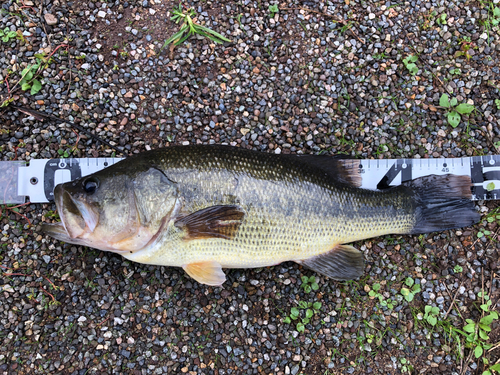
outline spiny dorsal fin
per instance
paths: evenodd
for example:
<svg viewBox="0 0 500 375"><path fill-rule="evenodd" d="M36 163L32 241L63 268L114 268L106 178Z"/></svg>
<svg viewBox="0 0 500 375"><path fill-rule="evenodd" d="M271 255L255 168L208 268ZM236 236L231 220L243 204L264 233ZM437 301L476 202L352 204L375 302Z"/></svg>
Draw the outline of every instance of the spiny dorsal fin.
<svg viewBox="0 0 500 375"><path fill-rule="evenodd" d="M347 155L336 155L332 156L324 155L296 155L298 160L303 163L322 170L331 178L332 178L336 181L346 183L354 187L361 187L361 177L359 173L359 163L354 159ZM289 156L295 156L294 154Z"/></svg>
<svg viewBox="0 0 500 375"><path fill-rule="evenodd" d="M364 263L363 254L352 246L346 245L336 245L333 249L326 253L296 262L311 269L316 272L337 280L349 280L358 278L364 273Z"/></svg>
<svg viewBox="0 0 500 375"><path fill-rule="evenodd" d="M213 286L221 286L225 282L226 278L221 266L218 262L212 261L207 261L203 262L190 263L182 267L188 275L200 283Z"/></svg>
<svg viewBox="0 0 500 375"><path fill-rule="evenodd" d="M186 235L185 240L212 238L217 238L232 239L236 234L238 229L242 222L245 213L242 208L236 205L219 205L205 208L188 215L179 219L175 222L175 226L186 231Z"/></svg>

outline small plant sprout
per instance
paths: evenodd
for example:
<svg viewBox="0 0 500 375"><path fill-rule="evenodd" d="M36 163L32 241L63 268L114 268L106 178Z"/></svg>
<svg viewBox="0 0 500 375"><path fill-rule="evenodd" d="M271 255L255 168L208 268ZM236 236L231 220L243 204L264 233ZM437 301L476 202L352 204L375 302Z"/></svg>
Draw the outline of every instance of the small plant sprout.
<svg viewBox="0 0 500 375"><path fill-rule="evenodd" d="M416 75L418 71L418 69L415 63L418 59L418 56L414 55L410 55L403 59L403 62L406 68L407 68L411 75Z"/></svg>
<svg viewBox="0 0 500 375"><path fill-rule="evenodd" d="M495 104L498 110L500 110L500 99L495 99Z"/></svg>
<svg viewBox="0 0 500 375"><path fill-rule="evenodd" d="M318 313L321 308L321 302L311 302L299 301L299 308L295 307L291 308L290 315L284 318L283 322L289 325L292 321L299 320L296 325L297 332L304 332L305 328L305 325L309 323L314 314ZM304 312L303 316L301 318L301 312Z"/></svg>
<svg viewBox="0 0 500 375"><path fill-rule="evenodd" d="M487 302L480 305L480 309L482 310L482 317L477 323L471 319L466 319L466 324L463 329L467 341L466 346L474 350L475 357L478 358L482 356L485 350L490 349L493 345L486 343L489 339L489 332L491 332L491 324L498 319L498 312L489 310L492 304L491 298L487 294L480 292L477 296Z"/></svg>
<svg viewBox="0 0 500 375"><path fill-rule="evenodd" d="M476 49L478 47L469 39L471 38L463 38L460 43L460 50L455 52L455 57L465 56L464 57L468 60L472 59L472 55L468 52L472 49Z"/></svg>
<svg viewBox="0 0 500 375"><path fill-rule="evenodd" d="M6 28L2 30L0 28L0 37L2 41L2 42L7 43L11 41L9 40L16 38L17 34L17 32L15 31L11 31L7 26Z"/></svg>
<svg viewBox="0 0 500 375"><path fill-rule="evenodd" d="M440 98L439 103L441 107L448 109L447 115L447 119L450 125L454 128L458 126L461 120L461 115L469 114L473 112L475 108L473 104L463 103L457 105L457 99L455 98L450 99L448 94L444 93Z"/></svg>
<svg viewBox="0 0 500 375"><path fill-rule="evenodd" d="M279 12L279 9L277 4L272 4L273 5L269 5L268 9L269 11L269 15L272 19L275 15L275 14Z"/></svg>
<svg viewBox="0 0 500 375"><path fill-rule="evenodd" d="M459 68L453 68L450 70L450 74L455 75L460 75L461 73L461 69Z"/></svg>
<svg viewBox="0 0 500 375"><path fill-rule="evenodd" d="M442 13L439 17L438 16L436 22L440 25L445 25L446 23L446 19L447 15L446 13Z"/></svg>
<svg viewBox="0 0 500 375"><path fill-rule="evenodd" d="M463 272L463 267L459 265L456 265L453 270L455 273L459 273Z"/></svg>
<svg viewBox="0 0 500 375"><path fill-rule="evenodd" d="M401 295L409 302L413 301L415 295L421 291L421 289L420 284L415 284L415 282L413 278L409 277L405 280L405 284L409 287L407 288L405 287L401 288Z"/></svg>
<svg viewBox="0 0 500 375"><path fill-rule="evenodd" d="M301 287L303 288L305 293L309 293L312 291L317 291L319 288L318 283L317 285L315 276L307 277L308 276L303 276L301 277L302 283Z"/></svg>
<svg viewBox="0 0 500 375"><path fill-rule="evenodd" d="M174 14L171 18L171 20L177 23L182 22L181 26L179 31L166 40L162 48L163 49L172 42L176 47L181 44L191 36L197 34L208 38L214 42L220 44L231 41L220 34L210 29L195 22L196 12L191 8L184 10L182 4L179 4L178 8L174 8L172 12Z"/></svg>
<svg viewBox="0 0 500 375"><path fill-rule="evenodd" d="M439 312L439 308L435 306L431 306L427 305L426 304L424 312L425 310L424 318L430 325L434 327L437 323L437 319Z"/></svg>

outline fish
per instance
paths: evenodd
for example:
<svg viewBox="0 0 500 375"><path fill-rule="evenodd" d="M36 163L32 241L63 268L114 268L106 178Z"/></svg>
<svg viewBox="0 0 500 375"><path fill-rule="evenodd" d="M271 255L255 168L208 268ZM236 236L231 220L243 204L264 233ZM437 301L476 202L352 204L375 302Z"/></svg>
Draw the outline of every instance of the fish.
<svg viewBox="0 0 500 375"><path fill-rule="evenodd" d="M368 190L360 188L360 176L357 168L349 168L345 161L324 155L280 155L221 145L193 145L162 148L137 154L95 173L55 186L54 199L61 221L42 225L45 233L63 242L90 247L118 254L134 262L164 266L182 267L189 276L200 283L220 287L226 280L224 269L265 267L292 261L334 280L348 280L362 277L364 270L364 254L348 243L389 234L418 234L470 226L479 221L480 216L471 200L471 177L448 174L421 177L384 190Z"/></svg>

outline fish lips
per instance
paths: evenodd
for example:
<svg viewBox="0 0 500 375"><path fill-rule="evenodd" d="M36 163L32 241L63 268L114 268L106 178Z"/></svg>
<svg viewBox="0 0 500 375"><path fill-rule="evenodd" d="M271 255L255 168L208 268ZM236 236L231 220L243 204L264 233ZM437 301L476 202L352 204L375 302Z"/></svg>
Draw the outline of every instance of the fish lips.
<svg viewBox="0 0 500 375"><path fill-rule="evenodd" d="M95 229L99 221L99 213L84 201L73 197L71 193L64 189L63 185L59 183L54 190L55 202L59 212L62 224L64 227L69 237L73 239L78 238L87 233L92 233Z"/></svg>

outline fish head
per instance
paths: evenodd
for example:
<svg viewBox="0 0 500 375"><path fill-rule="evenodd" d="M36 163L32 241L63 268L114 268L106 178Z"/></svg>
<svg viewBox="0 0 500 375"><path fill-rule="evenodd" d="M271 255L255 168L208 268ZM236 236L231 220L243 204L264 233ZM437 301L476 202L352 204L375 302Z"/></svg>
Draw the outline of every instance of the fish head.
<svg viewBox="0 0 500 375"><path fill-rule="evenodd" d="M145 247L157 238L170 219L180 208L176 184L168 178L160 168L152 166L135 169L133 163L128 169L119 163L97 173L62 184L57 185L54 190L54 199L61 219L61 223L45 224L43 228L46 233L62 241L96 248L123 254L135 252Z"/></svg>

